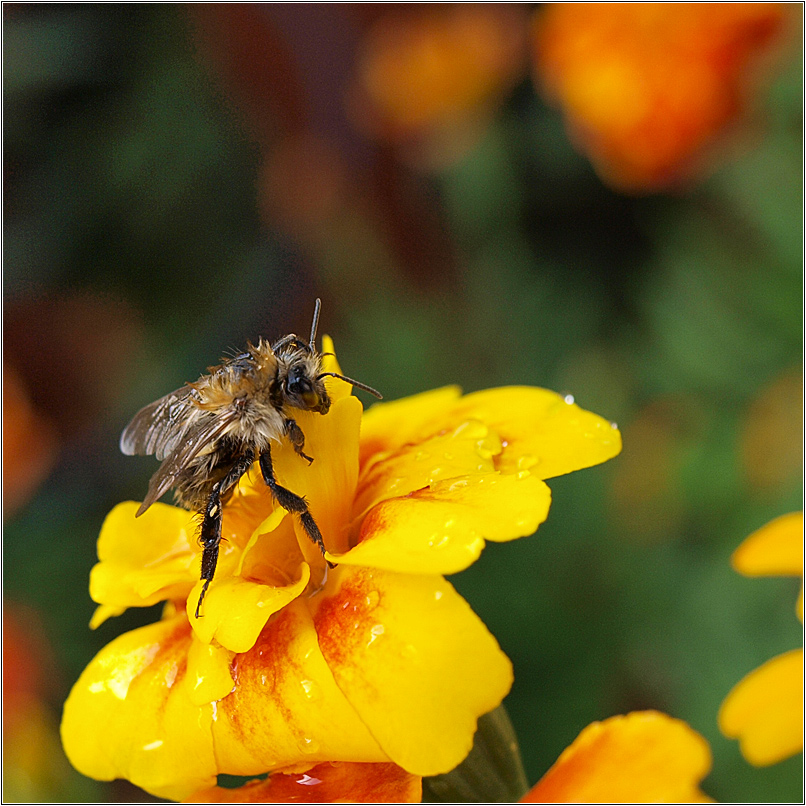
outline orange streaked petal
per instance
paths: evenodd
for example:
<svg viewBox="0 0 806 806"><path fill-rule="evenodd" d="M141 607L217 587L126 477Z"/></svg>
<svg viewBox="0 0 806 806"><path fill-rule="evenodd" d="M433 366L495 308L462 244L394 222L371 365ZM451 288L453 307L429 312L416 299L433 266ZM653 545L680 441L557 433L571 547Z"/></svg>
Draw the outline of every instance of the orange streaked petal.
<svg viewBox="0 0 806 806"><path fill-rule="evenodd" d="M719 713L719 727L728 738L738 738L742 754L752 765L763 766L773 764L801 751L803 747L804 704L803 699L803 649L796 649L771 659L750 673L735 686L724 701Z"/></svg>
<svg viewBox="0 0 806 806"><path fill-rule="evenodd" d="M734 569L743 574L750 576L784 575L803 576L804 525L802 512L794 512L779 517L749 535L736 550L731 558Z"/></svg>
<svg viewBox="0 0 806 806"><path fill-rule="evenodd" d="M156 502L140 518L134 518L139 504L129 501L117 505L106 518L102 527L97 546L99 561L92 569L90 577L90 596L99 604L109 606L104 612L104 618L94 619L95 626L106 617L131 606L149 606L166 599L185 599L193 585L194 573L191 569L196 556L193 514L185 510Z"/></svg>
<svg viewBox="0 0 806 806"><path fill-rule="evenodd" d="M249 776L277 769L303 769L318 763L336 760L366 762L389 761L336 684L321 652L305 600L300 597L284 608L267 625L250 651L235 656L231 667L234 681L233 693L218 702L213 729L216 757L221 772Z"/></svg>
<svg viewBox="0 0 806 806"><path fill-rule="evenodd" d="M61 730L63 746L72 764L83 774L102 780L125 778L156 796L177 800L200 788L215 783L216 770L211 730L213 705L200 707L193 703L185 684L187 658L193 634L183 613L172 619L158 622L124 634L107 645L88 665L73 688L65 704Z"/></svg>
<svg viewBox="0 0 806 806"><path fill-rule="evenodd" d="M615 717L589 725L563 753L552 767L524 798L521 802L544 803L590 802L615 803L662 803L703 802L709 800L697 787L711 768L711 755L708 743L685 723L657 712L645 711Z"/></svg>
<svg viewBox="0 0 806 806"><path fill-rule="evenodd" d="M338 685L391 760L418 776L448 772L464 759L471 748L478 717L498 706L512 684L512 666L486 627L447 581L436 575L410 575L341 566L331 572L336 591L331 595L328 590L310 600L320 647Z"/></svg>
<svg viewBox="0 0 806 806"><path fill-rule="evenodd" d="M381 568L405 573L446 574L458 572L472 564L479 556L487 540L501 542L532 534L548 515L551 495L548 485L526 471L518 474L489 473L450 479L402 497L382 502L372 509L362 522L357 545L347 553L333 558L341 564Z"/></svg>
<svg viewBox="0 0 806 806"><path fill-rule="evenodd" d="M290 774L276 773L263 780L255 780L235 789L215 787L194 793L186 802L213 803L279 803L296 802L319 803L420 803L422 796L422 779L391 763L364 763L336 762L317 765L303 773Z"/></svg>
<svg viewBox="0 0 806 806"><path fill-rule="evenodd" d="M384 454L362 470L359 480L353 505L353 518L359 518L381 501L400 497L447 479L473 474L489 473L495 469L493 457L502 451L500 439L486 424L478 421L467 421L455 428Z"/></svg>

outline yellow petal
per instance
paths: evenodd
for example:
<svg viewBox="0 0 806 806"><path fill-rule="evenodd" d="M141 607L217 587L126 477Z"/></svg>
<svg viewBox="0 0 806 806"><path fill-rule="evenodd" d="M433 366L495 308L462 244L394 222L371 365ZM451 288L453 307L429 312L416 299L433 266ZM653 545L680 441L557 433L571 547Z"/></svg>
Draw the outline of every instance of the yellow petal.
<svg viewBox="0 0 806 806"><path fill-rule="evenodd" d="M357 545L347 553L333 558L341 564L382 568L406 573L447 574L463 570L478 558L487 540L505 541L532 534L548 515L551 497L550 490L544 482L524 471L518 474L491 473L450 479L402 497L382 502L373 508L362 521Z"/></svg>
<svg viewBox="0 0 806 806"><path fill-rule="evenodd" d="M365 464L370 458L383 453L396 450L407 443L414 443L434 434L439 430L439 421L462 394L458 386L450 386L401 399L396 401L373 404L364 415L361 427L360 461L363 470Z"/></svg>
<svg viewBox="0 0 806 806"><path fill-rule="evenodd" d="M227 575L223 570L218 572L203 601L199 619L194 617L203 582L200 580L191 592L186 604L187 614L196 636L204 643L209 643L214 639L223 647L238 653L246 652L253 647L258 636L271 615L279 611L304 591L310 577L310 569L306 563L300 563L295 581L282 587L267 585L237 576Z"/></svg>
<svg viewBox="0 0 806 806"><path fill-rule="evenodd" d="M191 641L191 630L183 613L176 617L126 633L107 645L90 663L74 686L65 704L61 730L64 749L72 764L85 775L102 780L125 778L158 797L179 800L197 789L215 784L216 770L211 731L213 705L199 707L192 702L185 680L187 656Z"/></svg>
<svg viewBox="0 0 806 806"><path fill-rule="evenodd" d="M287 440L272 451L275 473L279 483L296 494L304 497L329 549L338 552L347 550L347 528L358 474L358 444L363 408L357 397L347 396L335 402L327 415L301 411L294 416L305 436L304 452L315 460L310 464L296 453ZM299 537L306 544L311 542L302 532Z"/></svg>
<svg viewBox="0 0 806 806"><path fill-rule="evenodd" d="M561 755L556 763L524 798L523 802L546 803L592 802L611 803L667 803L704 802L709 800L697 787L711 768L711 754L707 742L683 722L657 712L647 711L618 716L589 725Z"/></svg>
<svg viewBox="0 0 806 806"><path fill-rule="evenodd" d="M324 372L334 372L343 374L335 355L335 350L333 342L329 335L324 334L322 338L322 367ZM333 403L352 395L352 386L344 381L334 377L329 377L325 379L326 388Z"/></svg>
<svg viewBox="0 0 806 806"><path fill-rule="evenodd" d="M230 789L215 787L195 793L187 802L210 803L281 803L295 802L318 803L420 803L422 798L422 779L413 775L390 763L363 764L344 762L337 762L318 765L303 772L292 774L275 773L263 780L253 780L238 788Z"/></svg>
<svg viewBox="0 0 806 806"><path fill-rule="evenodd" d="M103 611L104 618L132 606L149 606L166 599L182 599L186 597L193 583L192 565L196 556L194 515L185 510L159 503L153 504L139 519L134 516L139 505L135 502L125 502L116 506L105 519L98 541L99 563L92 569L90 577L90 593L94 601L111 608ZM98 616L95 625L104 619Z"/></svg>
<svg viewBox="0 0 806 806"><path fill-rule="evenodd" d="M233 682L230 672L230 664L233 656L232 652L214 643L205 643L195 639L190 645L187 661L187 674L186 681L190 698L195 705L204 705L215 702L226 696L233 689Z"/></svg>
<svg viewBox="0 0 806 806"><path fill-rule="evenodd" d="M320 647L338 685L391 760L413 774L430 775L448 772L464 759L471 747L478 717L498 706L512 684L512 666L489 631L447 581L436 575L408 575L340 566L332 571L327 590L310 600Z"/></svg>
<svg viewBox="0 0 806 806"><path fill-rule="evenodd" d="M803 576L804 529L802 512L794 512L775 519L747 537L732 556L733 567L740 573L750 576L785 575Z"/></svg>
<svg viewBox="0 0 806 806"><path fill-rule="evenodd" d="M255 775L276 769L306 769L315 764L328 761L384 762L389 760L336 685L321 652L305 600L297 598L271 620L249 652L235 656L232 665L234 688L232 693L216 704L216 715L213 731L219 771L237 775Z"/></svg>
<svg viewBox="0 0 806 806"><path fill-rule="evenodd" d="M803 700L803 651L798 649L777 656L743 678L728 695L719 711L719 727L728 738L739 738L741 752L750 763L762 767L777 762L803 750L804 705Z"/></svg>

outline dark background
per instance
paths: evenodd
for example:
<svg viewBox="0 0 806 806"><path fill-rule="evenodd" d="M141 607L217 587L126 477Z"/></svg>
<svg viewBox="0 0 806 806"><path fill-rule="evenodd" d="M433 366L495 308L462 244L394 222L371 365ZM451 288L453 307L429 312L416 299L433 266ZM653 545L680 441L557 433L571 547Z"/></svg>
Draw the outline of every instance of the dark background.
<svg viewBox="0 0 806 806"><path fill-rule="evenodd" d="M606 465L554 480L552 513L536 535L507 545L490 544L476 565L452 579L515 663L515 685L507 701L531 782L537 780L586 724L617 713L652 707L687 721L710 741L716 762L703 788L719 801L799 801L802 797L802 757L763 770L750 767L716 727L718 705L739 678L774 655L800 645L795 579L747 579L730 570L729 556L746 535L776 516L802 507L802 64L798 28L757 92L732 148L700 176L671 190L629 195L606 186L567 137L561 113L540 99L524 62L472 126L450 128L437 150L421 135L407 140L363 126L355 67L368 31L392 7L343 5L181 6L170 4L4 5L4 514L4 598L33 652L44 734L53 736L68 689L95 652L123 630L155 619L158 610L128 613L90 633L87 581L103 516L120 500L142 498L155 463L120 455L118 435L136 409L190 379L246 340L308 330L316 295L323 301L320 331L333 335L343 370L395 398L455 382L467 391L514 383L551 387L620 425L624 452ZM147 800L127 784L95 784L70 771L57 746L37 762L6 754L6 800ZM6 664L20 650L6 631Z"/></svg>

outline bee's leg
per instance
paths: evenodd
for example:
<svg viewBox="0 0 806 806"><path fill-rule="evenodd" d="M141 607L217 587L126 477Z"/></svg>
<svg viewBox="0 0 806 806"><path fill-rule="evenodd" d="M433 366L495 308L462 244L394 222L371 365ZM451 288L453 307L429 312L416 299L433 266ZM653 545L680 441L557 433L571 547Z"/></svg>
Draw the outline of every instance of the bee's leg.
<svg viewBox="0 0 806 806"><path fill-rule="evenodd" d="M215 574L219 552L219 545L221 541L222 517L222 499L248 469L254 460L254 452L248 449L244 454L239 457L231 469L227 472L226 476L215 484L209 496L204 512L199 541L203 547L201 566L201 578L204 582L197 605L195 613L196 618L200 618L200 608L209 585Z"/></svg>
<svg viewBox="0 0 806 806"><path fill-rule="evenodd" d="M313 458L304 453L303 450L305 439L304 434L299 426L293 418L287 418L284 423L285 433L298 455L307 460L309 464L313 462Z"/></svg>
<svg viewBox="0 0 806 806"><path fill-rule="evenodd" d="M324 557L326 551L322 535L308 508L307 504L304 498L279 485L275 479L271 457L270 449L266 449L260 456L259 462L264 480L280 506L289 511L297 514L303 527L310 538L320 549ZM328 565L333 566L328 560Z"/></svg>

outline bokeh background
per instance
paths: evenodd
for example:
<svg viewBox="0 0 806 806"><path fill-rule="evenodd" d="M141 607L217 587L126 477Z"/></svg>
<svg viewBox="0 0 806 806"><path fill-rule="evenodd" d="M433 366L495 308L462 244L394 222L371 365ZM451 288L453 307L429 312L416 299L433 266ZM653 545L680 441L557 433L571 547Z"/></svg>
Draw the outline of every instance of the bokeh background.
<svg viewBox="0 0 806 806"><path fill-rule="evenodd" d="M142 498L155 462L121 456L118 435L136 409L176 387L248 340L308 330L315 296L323 298L321 330L334 336L343 370L395 398L454 382L468 391L510 383L552 387L621 426L624 452L607 465L554 480L552 513L536 535L507 545L490 544L474 567L452 578L515 663L515 685L507 701L530 781L536 781L586 724L617 713L652 707L686 720L712 743L714 767L703 788L720 801L802 801L802 757L764 769L751 768L716 727L717 707L736 681L770 657L801 644L794 579L747 579L730 570L729 555L747 534L779 514L802 508L802 6L772 4L600 7L580 5L4 4L4 800L71 801L150 800L129 784L91 782L71 770L57 742L60 707L72 683L96 651L123 630L154 620L157 611L130 612L90 633L87 581L103 516L119 500Z"/></svg>

